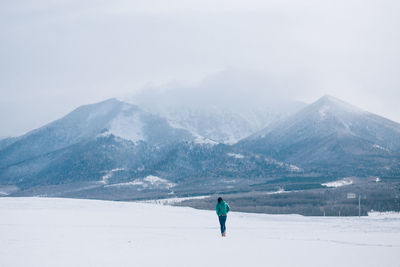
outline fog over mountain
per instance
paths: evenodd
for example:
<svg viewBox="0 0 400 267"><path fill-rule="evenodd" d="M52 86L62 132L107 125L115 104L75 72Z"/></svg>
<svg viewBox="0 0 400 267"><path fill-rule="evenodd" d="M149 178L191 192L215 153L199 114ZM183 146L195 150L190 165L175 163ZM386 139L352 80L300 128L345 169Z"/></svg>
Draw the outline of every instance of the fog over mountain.
<svg viewBox="0 0 400 267"><path fill-rule="evenodd" d="M260 130L272 123L294 113L307 104L296 101L288 94L284 94L283 86L279 80L259 72L236 69L231 69L219 72L195 84L172 83L162 87L145 88L137 94L123 98L140 106L150 112L156 113L166 118L175 125L186 129L217 142L229 143L231 144Z"/></svg>
<svg viewBox="0 0 400 267"><path fill-rule="evenodd" d="M0 1L0 75L0 136L17 136L60 118L78 106L136 93L144 88L159 87L173 82L193 84L224 70L238 69L254 71L263 75L266 82L252 81L252 76L242 72L226 76L227 80L221 84L222 94L206 94L210 101L226 103L229 95L238 84L230 82L231 78L243 77L241 84L247 84L248 91L243 91L241 104L249 106L266 96L280 94L293 100L309 103L328 93L377 114L399 122L399 78L397 67L400 59L399 2L389 0L361 2L356 0L320 1L275 0L271 1L248 0L228 1L163 0L69 1L21 1ZM188 89L187 94L197 94Z"/></svg>

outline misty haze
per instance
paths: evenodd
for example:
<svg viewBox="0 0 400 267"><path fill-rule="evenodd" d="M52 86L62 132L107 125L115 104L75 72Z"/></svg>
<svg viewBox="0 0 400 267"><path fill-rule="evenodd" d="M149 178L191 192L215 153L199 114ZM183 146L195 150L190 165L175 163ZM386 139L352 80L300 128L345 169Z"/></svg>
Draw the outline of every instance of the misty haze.
<svg viewBox="0 0 400 267"><path fill-rule="evenodd" d="M319 266L323 264L329 266L398 266L400 241L400 81L398 70L400 59L400 4L392 1L367 2L353 1L191 1L174 0L128 1L23 1L0 3L0 178L0 266L88 266Z"/></svg>

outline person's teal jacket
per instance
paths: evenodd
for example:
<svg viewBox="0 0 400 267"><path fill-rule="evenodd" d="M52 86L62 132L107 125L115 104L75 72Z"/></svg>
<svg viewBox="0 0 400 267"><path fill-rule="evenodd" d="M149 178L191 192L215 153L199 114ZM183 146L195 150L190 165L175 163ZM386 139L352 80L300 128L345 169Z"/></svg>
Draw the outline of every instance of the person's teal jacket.
<svg viewBox="0 0 400 267"><path fill-rule="evenodd" d="M217 203L216 208L216 212L218 216L220 216L227 215L227 214L230 210L230 208L228 204L224 201L220 201L222 202Z"/></svg>

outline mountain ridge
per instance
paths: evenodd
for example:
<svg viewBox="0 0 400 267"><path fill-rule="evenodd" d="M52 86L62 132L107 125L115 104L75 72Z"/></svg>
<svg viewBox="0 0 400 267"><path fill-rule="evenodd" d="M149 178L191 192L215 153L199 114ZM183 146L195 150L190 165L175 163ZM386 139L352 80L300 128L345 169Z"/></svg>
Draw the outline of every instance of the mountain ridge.
<svg viewBox="0 0 400 267"><path fill-rule="evenodd" d="M122 199L132 195L137 197L164 196L178 192L182 194L223 190L251 190L257 188L271 188L278 190L272 180L288 182L299 177L319 177L325 182L328 177L338 178L346 176L397 175L400 169L400 124L362 110L331 96L324 96L313 103L256 133L232 145L213 141L189 129L173 123L167 118L148 112L139 106L112 99L79 107L60 119L12 140L0 141L0 185L16 186L22 190L13 194L28 195L64 187L70 189L57 193L77 191L74 196ZM163 187L142 188L135 185L149 176L176 185L174 189ZM314 183L303 186L321 187L321 183ZM121 186L110 186L117 183Z"/></svg>

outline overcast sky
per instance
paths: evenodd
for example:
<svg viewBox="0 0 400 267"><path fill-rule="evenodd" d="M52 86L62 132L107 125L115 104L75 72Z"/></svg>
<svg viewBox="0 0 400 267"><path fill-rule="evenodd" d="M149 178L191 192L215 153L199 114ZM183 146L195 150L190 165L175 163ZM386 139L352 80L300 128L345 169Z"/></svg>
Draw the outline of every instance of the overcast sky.
<svg viewBox="0 0 400 267"><path fill-rule="evenodd" d="M16 1L0 1L0 136L18 135L61 117L79 105L96 102L112 97L125 97L153 88L167 88L173 85L190 85L187 90L195 90L196 85L220 73L226 73L222 77L236 77L235 86L229 86L230 82L222 82L223 92L239 97L248 91L245 104L250 104L254 100L271 95L308 102L312 102L325 94L330 94L367 110L400 122L400 2L383 0L369 1L336 0L330 1L272 0L247 0L243 1L227 0L147 0L143 1L129 0L99 1L68 0L20 0Z"/></svg>

